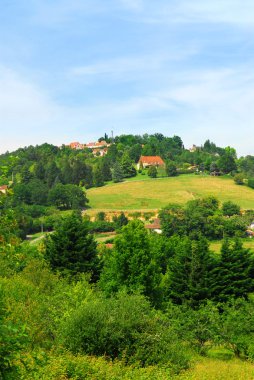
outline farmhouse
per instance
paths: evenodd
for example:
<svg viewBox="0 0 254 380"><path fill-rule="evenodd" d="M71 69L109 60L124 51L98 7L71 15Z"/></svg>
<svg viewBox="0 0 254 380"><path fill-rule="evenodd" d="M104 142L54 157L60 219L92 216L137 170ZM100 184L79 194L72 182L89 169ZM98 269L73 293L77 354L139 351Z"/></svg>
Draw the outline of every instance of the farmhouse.
<svg viewBox="0 0 254 380"><path fill-rule="evenodd" d="M165 166L165 164L161 157L159 156L141 156L138 162L137 167L139 170L140 168L141 167L146 168L151 166L160 167Z"/></svg>

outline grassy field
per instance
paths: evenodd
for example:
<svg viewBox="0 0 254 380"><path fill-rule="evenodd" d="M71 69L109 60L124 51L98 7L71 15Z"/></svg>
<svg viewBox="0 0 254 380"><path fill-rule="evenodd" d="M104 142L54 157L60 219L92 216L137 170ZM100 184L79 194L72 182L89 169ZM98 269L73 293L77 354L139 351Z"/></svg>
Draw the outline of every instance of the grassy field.
<svg viewBox="0 0 254 380"><path fill-rule="evenodd" d="M230 360L226 361L215 359L203 358L196 364L192 370L187 371L182 375L175 378L181 380L254 380L254 364L235 359Z"/></svg>
<svg viewBox="0 0 254 380"><path fill-rule="evenodd" d="M206 175L181 175L177 177L151 179L146 176L139 175L139 176L125 182L114 184L112 183L100 188L92 188L87 191L87 195L91 209L102 210L152 210L159 209L165 206L169 203L178 203L183 204L190 200L206 196L213 195L222 202L230 200L240 205L242 209L254 209L254 190L244 186L240 186L235 184L232 178L222 177L213 177Z"/></svg>
<svg viewBox="0 0 254 380"><path fill-rule="evenodd" d="M210 243L210 249L215 252L218 253L219 253L221 248L222 242L223 241L214 241ZM245 248L249 248L250 249L254 252L254 238L250 239L251 238L247 239L241 239Z"/></svg>

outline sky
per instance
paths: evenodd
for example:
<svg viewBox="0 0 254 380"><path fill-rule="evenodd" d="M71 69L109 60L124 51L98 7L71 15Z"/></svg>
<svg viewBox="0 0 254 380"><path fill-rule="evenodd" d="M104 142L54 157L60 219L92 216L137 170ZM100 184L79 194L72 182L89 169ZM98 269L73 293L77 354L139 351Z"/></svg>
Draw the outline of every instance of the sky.
<svg viewBox="0 0 254 380"><path fill-rule="evenodd" d="M162 133L167 136L179 135L187 148L203 144L208 138L220 147L233 146L240 156L254 153L254 0L58 0L1 0L0 30L0 152L11 151L20 147L48 142L59 146L74 141L83 143L96 140L106 133L110 135L112 130L114 135L127 134Z"/></svg>

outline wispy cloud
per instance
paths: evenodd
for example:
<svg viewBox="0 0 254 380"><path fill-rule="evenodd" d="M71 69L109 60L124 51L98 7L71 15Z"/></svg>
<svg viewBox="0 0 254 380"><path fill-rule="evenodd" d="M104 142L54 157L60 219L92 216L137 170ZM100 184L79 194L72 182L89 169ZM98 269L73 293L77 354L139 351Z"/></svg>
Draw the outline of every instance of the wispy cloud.
<svg viewBox="0 0 254 380"><path fill-rule="evenodd" d="M81 77L82 76L86 77L93 76L103 76L105 80L109 76L117 77L118 80L123 81L127 80L129 74L136 74L137 77L142 77L152 71L155 73L161 70L167 71L170 70L170 64L185 60L196 55L199 51L198 47L190 44L185 50L178 47L170 46L167 50L162 52L158 51L151 54L146 54L133 56L119 57L113 59L100 61L89 65L79 66L74 67L69 70L70 75Z"/></svg>
<svg viewBox="0 0 254 380"><path fill-rule="evenodd" d="M239 0L216 0L212 1L194 0L191 1L187 0L173 0L169 2L165 0L159 0L155 2L151 1L147 1L144 6L141 21L149 23L158 23L169 24L171 25L175 23L224 23L252 27L254 20L254 3L250 0L245 0L244 3Z"/></svg>
<svg viewBox="0 0 254 380"><path fill-rule="evenodd" d="M144 9L144 0L116 0L125 8L134 11L140 11Z"/></svg>
<svg viewBox="0 0 254 380"><path fill-rule="evenodd" d="M115 134L126 133L140 133L160 131L166 135L179 134L187 147L193 143L202 144L207 137L221 146L230 145L236 147L241 154L253 153L252 139L247 137L253 129L254 123L254 110L252 106L254 101L254 75L250 67L240 67L236 70L231 69L188 71L176 74L173 81L165 82L159 90L145 93L139 96L130 96L126 99L110 99L99 102L95 101L89 105L85 103L72 107L60 104L50 97L44 90L21 77L11 70L1 67L0 72L0 126L2 133L0 147L2 151L24 145L41 143L47 141L60 145L74 139L85 141L95 138L114 128Z"/></svg>
<svg viewBox="0 0 254 380"><path fill-rule="evenodd" d="M71 21L75 21L80 16L87 17L98 14L102 12L107 12L108 8L106 3L99 0L85 0L87 1L79 0L33 0L32 3L32 15L31 19L34 24L41 25L56 28L60 27Z"/></svg>

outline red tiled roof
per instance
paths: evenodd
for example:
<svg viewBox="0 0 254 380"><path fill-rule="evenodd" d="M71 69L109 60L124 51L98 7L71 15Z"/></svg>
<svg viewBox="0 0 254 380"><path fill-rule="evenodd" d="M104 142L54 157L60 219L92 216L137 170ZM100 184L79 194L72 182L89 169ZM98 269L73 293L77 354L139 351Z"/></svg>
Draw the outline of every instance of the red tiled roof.
<svg viewBox="0 0 254 380"><path fill-rule="evenodd" d="M106 243L105 246L109 249L113 249L114 245L111 243Z"/></svg>
<svg viewBox="0 0 254 380"><path fill-rule="evenodd" d="M165 164L161 157L159 156L141 156L139 162L143 164L152 165L163 165Z"/></svg>
<svg viewBox="0 0 254 380"><path fill-rule="evenodd" d="M156 218L157 219L154 219L152 224L149 224L145 226L145 228L150 229L161 229L160 219Z"/></svg>

